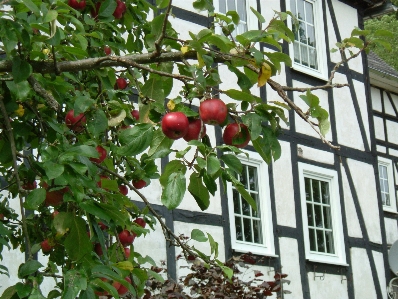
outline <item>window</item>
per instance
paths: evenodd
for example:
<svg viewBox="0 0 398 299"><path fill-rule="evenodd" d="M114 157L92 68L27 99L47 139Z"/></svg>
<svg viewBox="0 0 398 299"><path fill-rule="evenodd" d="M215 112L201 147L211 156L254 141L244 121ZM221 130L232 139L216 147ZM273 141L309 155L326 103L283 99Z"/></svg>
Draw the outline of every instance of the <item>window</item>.
<svg viewBox="0 0 398 299"><path fill-rule="evenodd" d="M295 39L289 49L293 63L293 68L319 78L323 79L327 79L327 67L325 51L324 27L322 15L322 1L318 0L288 0L288 8L297 18L296 22L293 22L289 17L290 25L295 35Z"/></svg>
<svg viewBox="0 0 398 299"><path fill-rule="evenodd" d="M303 218L303 224L305 243L306 258L313 261L336 264L346 264L344 241L343 236L339 192L336 171L326 169L302 163L299 163L300 189Z"/></svg>
<svg viewBox="0 0 398 299"><path fill-rule="evenodd" d="M384 210L389 211L396 212L396 204L395 187L393 173L392 161L381 157L378 157L378 167L380 187L380 192Z"/></svg>
<svg viewBox="0 0 398 299"><path fill-rule="evenodd" d="M270 200L268 184L268 174L266 164L257 153L252 152L248 152L250 159L245 156L239 157L242 163L243 169L242 174L237 175L238 180L242 183L247 191L257 203L257 211L253 210L232 184L228 184L227 192L229 204L229 209L232 249L241 252L249 252L269 256L275 254L272 226L272 218L270 206Z"/></svg>
<svg viewBox="0 0 398 299"><path fill-rule="evenodd" d="M221 13L225 14L229 11L236 11L240 17L240 21L235 30L232 34L234 37L247 31L248 30L257 29L257 22L254 17L254 16L251 12L250 7L257 8L256 0L220 0L215 2L215 10Z"/></svg>

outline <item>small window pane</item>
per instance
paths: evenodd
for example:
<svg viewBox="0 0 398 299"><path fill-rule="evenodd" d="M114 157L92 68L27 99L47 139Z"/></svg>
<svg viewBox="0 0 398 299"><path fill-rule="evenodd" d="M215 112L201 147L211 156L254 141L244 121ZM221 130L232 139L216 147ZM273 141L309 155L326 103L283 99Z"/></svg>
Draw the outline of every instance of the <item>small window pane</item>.
<svg viewBox="0 0 398 299"><path fill-rule="evenodd" d="M245 189L248 189L247 178L247 166L244 166L243 169L242 174L240 176L240 182L244 185Z"/></svg>
<svg viewBox="0 0 398 299"><path fill-rule="evenodd" d="M306 43L311 46L314 47L315 47L315 34L314 27L309 25L307 25L307 39Z"/></svg>
<svg viewBox="0 0 398 299"><path fill-rule="evenodd" d="M220 12L225 14L226 12L226 1L224 0L219 0L219 10Z"/></svg>
<svg viewBox="0 0 398 299"><path fill-rule="evenodd" d="M240 195L238 191L234 189L233 192L233 197L234 209L234 213L237 214L241 214L240 197Z"/></svg>
<svg viewBox="0 0 398 299"><path fill-rule="evenodd" d="M235 0L227 0L227 11L236 11Z"/></svg>
<svg viewBox="0 0 398 299"><path fill-rule="evenodd" d="M312 201L312 199L311 192L312 194L311 185L311 179L307 178L305 178L305 189L306 197L306 201Z"/></svg>
<svg viewBox="0 0 398 299"><path fill-rule="evenodd" d="M315 223L316 227L320 228L324 228L323 227L322 210L320 205L314 205L315 221Z"/></svg>
<svg viewBox="0 0 398 299"><path fill-rule="evenodd" d="M322 199L322 203L327 204L329 204L330 199L329 190L329 186L328 182L321 182L321 191Z"/></svg>
<svg viewBox="0 0 398 299"><path fill-rule="evenodd" d="M313 4L306 1L305 2L305 8L306 18L306 22L311 23L309 24L314 24L313 11Z"/></svg>
<svg viewBox="0 0 398 299"><path fill-rule="evenodd" d="M326 241L326 245L327 253L333 254L335 253L334 246L333 235L331 231L326 231L325 233Z"/></svg>
<svg viewBox="0 0 398 299"><path fill-rule="evenodd" d="M330 207L323 207L324 223L324 227L327 229L332 229L332 224L330 212Z"/></svg>
<svg viewBox="0 0 398 299"><path fill-rule="evenodd" d="M243 218L244 230L244 238L246 242L253 242L252 229L251 229L252 227L251 220L247 218Z"/></svg>
<svg viewBox="0 0 398 299"><path fill-rule="evenodd" d="M313 208L312 210L313 205L309 203L307 203L307 210L308 222L308 226L310 226L314 227L314 221Z"/></svg>
<svg viewBox="0 0 398 299"><path fill-rule="evenodd" d="M294 16L295 14L296 16L296 0L291 0L290 3L290 9Z"/></svg>
<svg viewBox="0 0 398 299"><path fill-rule="evenodd" d="M320 181L316 180L312 180L313 199L314 201L319 203L321 202L320 189Z"/></svg>
<svg viewBox="0 0 398 299"><path fill-rule="evenodd" d="M256 194L251 193L252 198L255 200L256 204L257 210L253 210L252 208L252 216L255 217L259 217L259 213L260 205L258 198L258 195Z"/></svg>
<svg viewBox="0 0 398 299"><path fill-rule="evenodd" d="M325 246L324 231L322 230L317 230L317 240L318 250L316 251L321 252L325 252Z"/></svg>
<svg viewBox="0 0 398 299"><path fill-rule="evenodd" d="M249 170L249 176L250 190L254 191L257 190L257 169L253 167L250 167Z"/></svg>
<svg viewBox="0 0 398 299"><path fill-rule="evenodd" d="M242 214L246 216L250 216L250 212L251 208L250 206L245 199L243 199L241 200L242 206Z"/></svg>
<svg viewBox="0 0 398 299"><path fill-rule="evenodd" d="M297 18L301 19L302 20L306 19L305 18L304 5L304 1L302 0L298 0L297 3L297 7L298 11Z"/></svg>
<svg viewBox="0 0 398 299"><path fill-rule="evenodd" d="M242 228L241 218L239 217L235 217L235 223L236 235L236 239L240 241L243 241L243 237Z"/></svg>
<svg viewBox="0 0 398 299"><path fill-rule="evenodd" d="M262 243L261 238L261 225L260 221L254 220L253 221L253 227L254 239L254 243L260 244Z"/></svg>
<svg viewBox="0 0 398 299"><path fill-rule="evenodd" d="M247 21L246 14L246 1L240 0L236 0L237 4L237 12L239 15L241 21L245 22Z"/></svg>
<svg viewBox="0 0 398 299"><path fill-rule="evenodd" d="M312 251L316 251L316 243L315 230L313 229L309 229L309 233L310 245L310 250Z"/></svg>

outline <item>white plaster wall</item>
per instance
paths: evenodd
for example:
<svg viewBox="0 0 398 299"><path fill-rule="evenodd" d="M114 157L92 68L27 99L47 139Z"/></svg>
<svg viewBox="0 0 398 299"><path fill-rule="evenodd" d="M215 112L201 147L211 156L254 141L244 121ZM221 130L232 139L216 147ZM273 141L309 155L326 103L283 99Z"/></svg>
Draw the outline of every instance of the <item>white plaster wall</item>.
<svg viewBox="0 0 398 299"><path fill-rule="evenodd" d="M384 262L383 253L374 251L372 251L373 259L374 257L375 264L378 280L380 283L382 294L382 299L387 299L387 293L386 288L387 284L386 277L386 273L384 265Z"/></svg>
<svg viewBox="0 0 398 299"><path fill-rule="evenodd" d="M296 132L301 133L318 138L319 136L310 126L310 125L297 115L295 117ZM329 111L328 98L328 92L324 90L316 90L311 92L318 97L321 107L328 111ZM300 98L300 95L305 95L305 93L299 92L294 92L293 99L296 105L302 109L304 113L309 109L308 105ZM303 83L295 80L293 80L293 86L303 88L309 87L309 85ZM332 135L331 130L326 134L326 140L332 140ZM316 119L312 121L316 121L314 122L317 123Z"/></svg>
<svg viewBox="0 0 398 299"><path fill-rule="evenodd" d="M364 146L359 126L352 99L348 87L333 89L333 95L335 107L335 114L336 124L338 139L339 144L362 150L364 150ZM340 74L336 74L337 80L336 82L344 82L345 79L341 80L344 76ZM367 118L363 118L366 122Z"/></svg>
<svg viewBox="0 0 398 299"><path fill-rule="evenodd" d="M318 299L344 299L348 298L347 285L347 281L345 280L341 281L342 277L339 275L325 274L323 280L320 280L318 277L314 279L314 272L308 272L308 279L311 298ZM323 273L316 273L315 271L315 275L318 276L323 275Z"/></svg>
<svg viewBox="0 0 398 299"><path fill-rule="evenodd" d="M351 248L350 252L351 254L351 260L353 275L353 282L354 286L355 298L376 298L375 283L372 276L369 260L367 253L365 249L355 248Z"/></svg>
<svg viewBox="0 0 398 299"><path fill-rule="evenodd" d="M396 114L389 98L386 92L383 92L383 96L385 109L385 113L394 116L396 116ZM396 103L395 104L396 106Z"/></svg>
<svg viewBox="0 0 398 299"><path fill-rule="evenodd" d="M298 145L299 149L300 147L302 151L302 158L309 160L320 162L333 165L334 161L334 155L333 153L315 149L313 148L302 145Z"/></svg>
<svg viewBox="0 0 398 299"><path fill-rule="evenodd" d="M172 4L177 7L200 14L206 16L208 15L208 12L206 11L201 11L194 9L192 5L193 1L179 0L174 0Z"/></svg>
<svg viewBox="0 0 398 299"><path fill-rule="evenodd" d="M397 135L398 129L398 123L388 120L386 121L387 131L387 137L389 142L392 143L398 144L398 133Z"/></svg>
<svg viewBox="0 0 398 299"><path fill-rule="evenodd" d="M376 139L378 139L385 140L384 127L383 118L375 116L374 117L374 121L375 135Z"/></svg>
<svg viewBox="0 0 398 299"><path fill-rule="evenodd" d="M358 101L360 112L360 116L363 122L365 130L365 132L368 144L370 144L370 132L369 123L368 118L369 120L369 114L367 100L364 83L360 82L356 80L353 80L353 84L355 89L356 96Z"/></svg>
<svg viewBox="0 0 398 299"><path fill-rule="evenodd" d="M398 156L398 151L394 149L389 148L391 149L389 149L389 154L394 156Z"/></svg>
<svg viewBox="0 0 398 299"><path fill-rule="evenodd" d="M398 239L397 220L388 218L384 218L385 226L385 232L387 244L391 245Z"/></svg>
<svg viewBox="0 0 398 299"><path fill-rule="evenodd" d="M352 160L348 160L348 164L353 180L355 188L359 201L366 228L370 241L381 244L382 243L381 234L381 230L378 210L379 210L377 199L374 171L372 165ZM347 219L351 218L349 214L347 214Z"/></svg>
<svg viewBox="0 0 398 299"><path fill-rule="evenodd" d="M398 95L396 94L390 94L393 102L396 108L398 108Z"/></svg>
<svg viewBox="0 0 398 299"><path fill-rule="evenodd" d="M381 112L382 110L382 106L380 92L379 88L371 87L371 91L372 107L375 110Z"/></svg>
<svg viewBox="0 0 398 299"><path fill-rule="evenodd" d="M305 273L301 273L300 270L298 251L298 246L305 246L302 244L298 244L297 240L289 238L281 238L279 239L281 255L280 256L282 268L282 272L288 274L287 279L291 280L291 283L285 288L293 293L285 297L289 298L304 298L302 290L301 281L301 275L305 275Z"/></svg>
<svg viewBox="0 0 398 299"><path fill-rule="evenodd" d="M189 34L189 30L190 31L195 34L199 33L198 32L206 27L201 26L188 21L183 20L175 17L176 18L171 17L173 18L169 18L169 20L173 28L177 31L179 35L178 38L185 40L190 40L192 39Z"/></svg>
<svg viewBox="0 0 398 299"><path fill-rule="evenodd" d="M347 222L348 235L352 237L362 238L363 237L357 214L353 200L353 196L351 192L346 173L344 168L341 168L342 174L342 178L344 194L344 205L346 214Z"/></svg>
<svg viewBox="0 0 398 299"><path fill-rule="evenodd" d="M387 152L386 147L378 145L376 145L377 151L377 152L386 153Z"/></svg>
<svg viewBox="0 0 398 299"><path fill-rule="evenodd" d="M277 217L277 221L278 225L280 225L292 227L296 227L296 216L294 196L293 177L292 173L291 156L290 144L286 142L281 141L282 154L280 159L274 162L273 161L274 182L275 198L275 202Z"/></svg>

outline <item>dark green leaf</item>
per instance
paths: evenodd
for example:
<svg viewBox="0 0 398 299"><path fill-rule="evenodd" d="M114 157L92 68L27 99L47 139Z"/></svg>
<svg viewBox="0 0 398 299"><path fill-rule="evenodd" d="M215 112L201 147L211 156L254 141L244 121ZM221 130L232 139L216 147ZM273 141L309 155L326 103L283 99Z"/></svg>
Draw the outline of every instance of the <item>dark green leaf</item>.
<svg viewBox="0 0 398 299"><path fill-rule="evenodd" d="M256 10L252 7L250 7L251 10L255 15L260 23L265 23L265 18Z"/></svg>
<svg viewBox="0 0 398 299"><path fill-rule="evenodd" d="M180 204L183 199L185 193L186 187L186 181L185 174L181 172L177 172L171 174L168 178L167 183L162 193L161 198L162 203L170 210L177 208Z"/></svg>
<svg viewBox="0 0 398 299"><path fill-rule="evenodd" d="M159 180L160 184L164 187L168 184L168 179L172 173L181 172L185 174L186 170L186 167L182 161L177 160L173 160L168 163L163 171L161 176Z"/></svg>
<svg viewBox="0 0 398 299"><path fill-rule="evenodd" d="M211 254L213 255L214 253L214 258L217 258L218 256L218 244L214 239L209 233L207 233L209 242L210 244L211 250Z"/></svg>
<svg viewBox="0 0 398 299"><path fill-rule="evenodd" d="M62 299L76 299L77 296L81 290L86 290L87 288L87 278L82 275L78 270L74 270L72 269L65 273L64 278L65 279Z"/></svg>
<svg viewBox="0 0 398 299"><path fill-rule="evenodd" d="M190 177L190 182L188 188L188 190L195 199L198 205L202 211L207 209L209 207L210 203L210 198L208 189L203 185L202 179L198 174L199 173L192 173Z"/></svg>
<svg viewBox="0 0 398 299"><path fill-rule="evenodd" d="M30 89L31 91L28 81L23 81L17 84L13 81L6 81L6 84L14 98L17 100L21 101L25 100L28 96Z"/></svg>
<svg viewBox="0 0 398 299"><path fill-rule="evenodd" d="M152 141L153 133L153 126L150 124L138 124L132 128L126 129L121 132L119 136L122 147L118 148L117 151L118 154L124 156L131 156L136 155L141 153L149 147Z"/></svg>
<svg viewBox="0 0 398 299"><path fill-rule="evenodd" d="M160 127L159 129L154 132L154 135L150 145L150 148L148 152L148 156L152 159L162 158L168 155L171 151L171 147L174 141L171 139L166 137L163 133Z"/></svg>
<svg viewBox="0 0 398 299"><path fill-rule="evenodd" d="M66 238L64 243L65 249L70 258L75 261L80 261L85 255L89 254L92 250L92 245L87 234L86 223L82 218L76 217L70 219L69 224L67 224L69 228L69 232Z"/></svg>
<svg viewBox="0 0 398 299"><path fill-rule="evenodd" d="M92 137L99 137L104 133L108 126L108 120L103 110L98 108L95 112L91 121L88 121L87 127L89 132L94 136Z"/></svg>
<svg viewBox="0 0 398 299"><path fill-rule="evenodd" d="M64 165L57 163L55 163L51 161L46 161L48 162L44 162L42 166L44 169L49 180L59 177L64 171Z"/></svg>
<svg viewBox="0 0 398 299"><path fill-rule="evenodd" d="M58 16L58 12L55 10L49 10L46 14L43 19L43 23L51 22L52 21L56 20L56 19Z"/></svg>
<svg viewBox="0 0 398 299"><path fill-rule="evenodd" d="M21 82L26 80L31 74L32 73L32 69L31 65L27 62L23 60L21 60L17 55L13 60L12 69L12 73L14 81L17 84Z"/></svg>
<svg viewBox="0 0 398 299"><path fill-rule="evenodd" d="M209 155L206 160L207 164L207 174L208 172L209 176L213 176L219 171L221 167L220 162L217 156L215 155Z"/></svg>
<svg viewBox="0 0 398 299"><path fill-rule="evenodd" d="M37 188L39 189L32 190L28 195L24 204L24 207L27 209L32 210L36 210L44 201L46 197L46 190L42 188Z"/></svg>
<svg viewBox="0 0 398 299"><path fill-rule="evenodd" d="M240 159L237 158L236 155L230 154L223 154L220 159L231 169L239 174L242 173L242 164L240 160Z"/></svg>
<svg viewBox="0 0 398 299"><path fill-rule="evenodd" d="M163 83L161 79L154 78L150 78L152 79L147 80L141 89L142 93L149 98L154 100L157 101L162 101L166 98L165 97L164 91L162 87Z"/></svg>
<svg viewBox="0 0 398 299"><path fill-rule="evenodd" d="M251 103L256 102L260 103L262 102L261 98L258 97L253 95L248 92L241 91L233 89L230 89L224 92L225 94L233 99L240 101L246 101Z"/></svg>
<svg viewBox="0 0 398 299"><path fill-rule="evenodd" d="M103 2L102 2L100 7L98 15L105 18L109 17L113 14L115 10L117 5L116 1L111 0L107 0Z"/></svg>
<svg viewBox="0 0 398 299"><path fill-rule="evenodd" d="M25 263L21 264L18 271L18 277L21 279L25 278L25 277L30 275L34 273L43 266L39 261L34 260L30 260Z"/></svg>

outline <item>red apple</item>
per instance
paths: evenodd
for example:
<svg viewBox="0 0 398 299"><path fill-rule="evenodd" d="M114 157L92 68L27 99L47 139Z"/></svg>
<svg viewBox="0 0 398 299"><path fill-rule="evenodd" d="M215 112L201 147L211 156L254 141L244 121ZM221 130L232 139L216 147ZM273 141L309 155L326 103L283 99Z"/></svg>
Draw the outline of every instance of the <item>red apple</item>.
<svg viewBox="0 0 398 299"><path fill-rule="evenodd" d="M223 136L224 143L228 145L233 145L239 148L244 148L249 143L250 139L250 134L248 129L246 125L242 124L233 123L228 125L227 126L224 131Z"/></svg>
<svg viewBox="0 0 398 299"><path fill-rule="evenodd" d="M200 132L201 132L202 125L202 121L199 119L190 119L189 122L188 130L187 134L183 137L185 141L198 140ZM206 129L205 125L203 125L203 129L200 138L202 138L204 137L206 133Z"/></svg>
<svg viewBox="0 0 398 299"><path fill-rule="evenodd" d="M117 281L113 281L112 285L117 291L120 287L121 285L121 283Z"/></svg>
<svg viewBox="0 0 398 299"><path fill-rule="evenodd" d="M33 190L37 188L37 184L36 181L31 181L33 182L25 182L22 186L23 189L28 190Z"/></svg>
<svg viewBox="0 0 398 299"><path fill-rule="evenodd" d="M4 220L4 214L1 213L0 216L0 220Z"/></svg>
<svg viewBox="0 0 398 299"><path fill-rule="evenodd" d="M86 6L86 0L68 0L68 5L73 8L77 10L83 10Z"/></svg>
<svg viewBox="0 0 398 299"><path fill-rule="evenodd" d="M94 251L98 254L97 255L101 256L103 255L103 251L100 243L96 243L94 247Z"/></svg>
<svg viewBox="0 0 398 299"><path fill-rule="evenodd" d="M119 189L120 193L126 196L127 196L128 192L128 187L125 185L119 185Z"/></svg>
<svg viewBox="0 0 398 299"><path fill-rule="evenodd" d="M100 10L101 2L96 2L95 7L96 8L92 8L91 11L91 15L95 20L98 17L99 11Z"/></svg>
<svg viewBox="0 0 398 299"><path fill-rule="evenodd" d="M119 90L124 90L128 85L128 84L125 78L118 78L116 81L115 86L114 84L114 89L116 90L121 89Z"/></svg>
<svg viewBox="0 0 398 299"><path fill-rule="evenodd" d="M136 236L136 234L132 233L131 232L127 230L123 230L118 234L119 238L120 241L123 246L127 246L133 243L134 240Z"/></svg>
<svg viewBox="0 0 398 299"><path fill-rule="evenodd" d="M109 54L110 56L112 51L111 48L109 46L105 46L104 49L104 53L109 56Z"/></svg>
<svg viewBox="0 0 398 299"><path fill-rule="evenodd" d="M208 99L200 103L199 110L200 117L205 124L209 124L214 125L218 124L220 125L224 123L227 117L228 111L227 107L223 101L219 99Z"/></svg>
<svg viewBox="0 0 398 299"><path fill-rule="evenodd" d="M133 180L132 182L133 186L137 189L141 189L145 187L146 186L146 182L145 181L141 179L142 180Z"/></svg>
<svg viewBox="0 0 398 299"><path fill-rule="evenodd" d="M127 247L124 248L124 253L126 258L129 258L130 254L130 249Z"/></svg>
<svg viewBox="0 0 398 299"><path fill-rule="evenodd" d="M55 207L61 205L63 202L63 198L65 193L69 191L69 187L65 187L62 189L51 191L47 191L46 193L45 206L51 206Z"/></svg>
<svg viewBox="0 0 398 299"><path fill-rule="evenodd" d="M75 110L71 110L66 114L65 121L65 122L69 129L79 133L80 132L84 130L84 127L87 121L87 120L84 114L82 113L79 114L75 116L74 111Z"/></svg>
<svg viewBox="0 0 398 299"><path fill-rule="evenodd" d="M46 239L40 243L43 253L47 253L51 251L52 250L52 246L49 243L48 239Z"/></svg>
<svg viewBox="0 0 398 299"><path fill-rule="evenodd" d="M137 110L132 110L131 113L132 117L135 118L136 121L140 120L139 119L139 111Z"/></svg>
<svg viewBox="0 0 398 299"><path fill-rule="evenodd" d="M127 294L128 290L124 285L121 285L119 289L118 290L118 294L121 296L123 296ZM132 284L131 283L131 279L128 277L126 277L125 280L129 282L128 283Z"/></svg>
<svg viewBox="0 0 398 299"><path fill-rule="evenodd" d="M143 228L145 228L146 224L145 220L142 218L137 218L134 220L134 224L135 223L142 227Z"/></svg>
<svg viewBox="0 0 398 299"><path fill-rule="evenodd" d="M98 296L107 296L108 294L108 292L104 290L100 291L95 290L94 293ZM105 282L109 281L105 278L103 277L102 277L100 277L101 280Z"/></svg>
<svg viewBox="0 0 398 299"><path fill-rule="evenodd" d="M116 19L121 19L126 11L127 8L126 7L125 3L120 0L117 0L117 5L115 10L113 14L113 15L115 18Z"/></svg>
<svg viewBox="0 0 398 299"><path fill-rule="evenodd" d="M109 227L102 222L99 222L98 224L101 230L105 230Z"/></svg>
<svg viewBox="0 0 398 299"><path fill-rule="evenodd" d="M188 130L189 123L188 119L184 113L180 112L171 112L166 114L163 118L161 122L162 128L163 133L168 137L175 140L181 138L187 134Z"/></svg>
<svg viewBox="0 0 398 299"><path fill-rule="evenodd" d="M97 146L96 149L99 154L99 158L95 158L91 157L90 159L91 161L99 164L103 162L107 156L107 151L101 146Z"/></svg>

